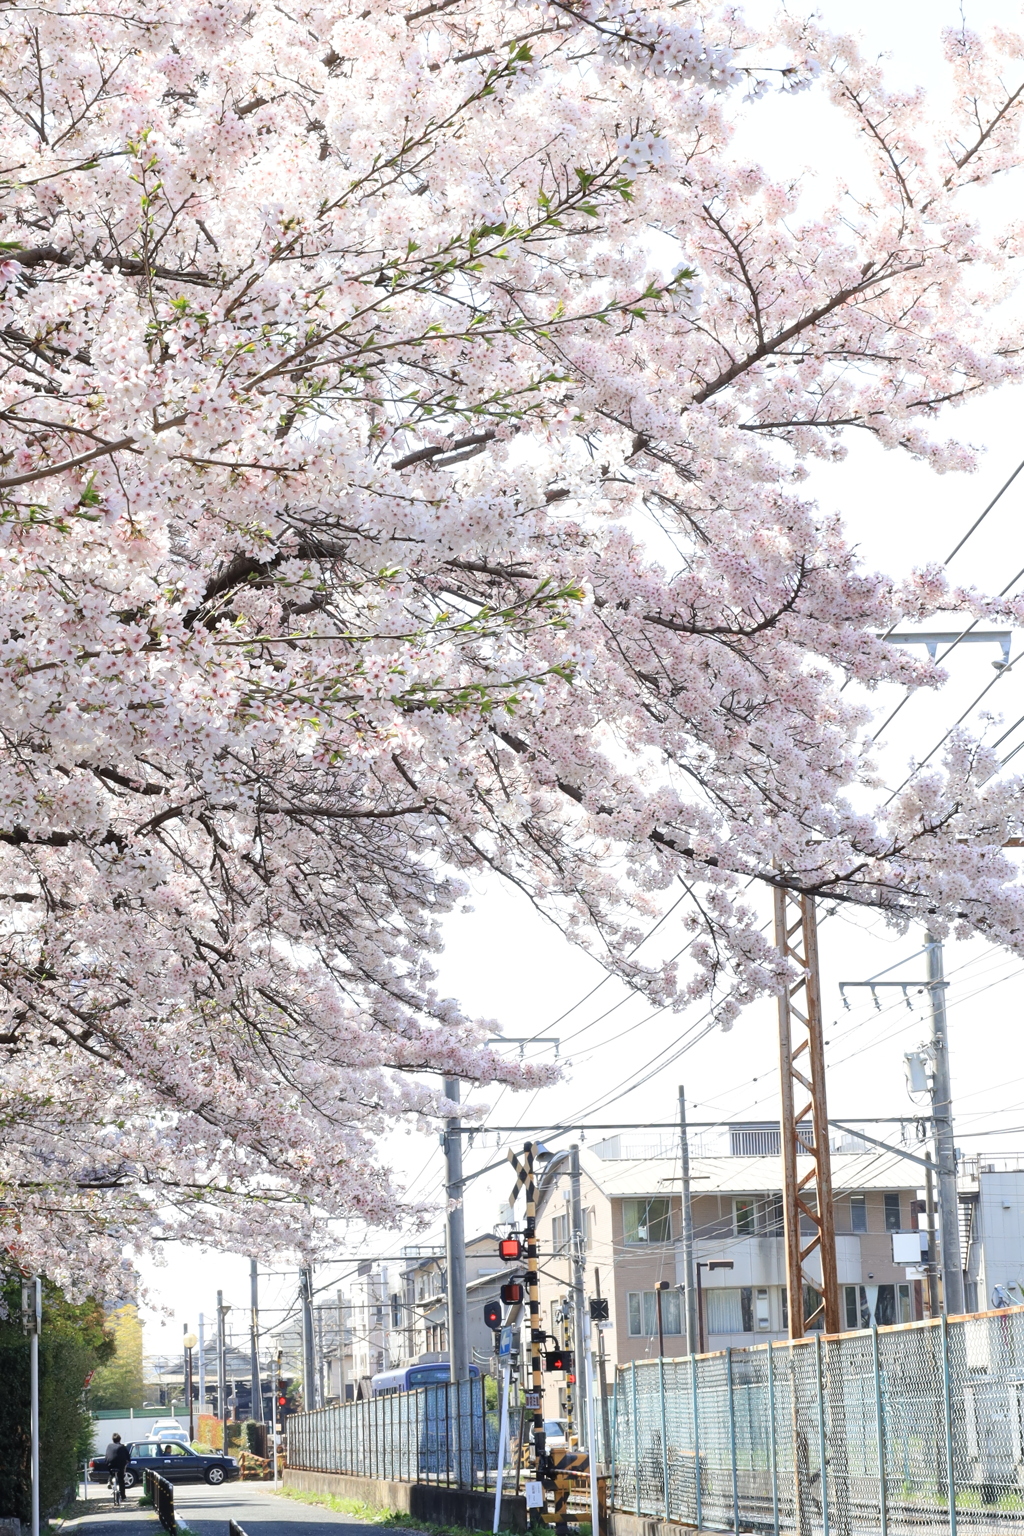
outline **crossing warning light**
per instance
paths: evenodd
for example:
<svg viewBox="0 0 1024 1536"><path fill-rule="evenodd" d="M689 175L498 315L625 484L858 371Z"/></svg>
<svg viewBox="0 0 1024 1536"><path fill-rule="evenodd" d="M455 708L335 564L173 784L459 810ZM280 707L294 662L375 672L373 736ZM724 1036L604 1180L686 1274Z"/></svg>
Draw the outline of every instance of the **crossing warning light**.
<svg viewBox="0 0 1024 1536"><path fill-rule="evenodd" d="M574 1359L572 1350L557 1349L545 1351L545 1369L548 1371L567 1372L571 1373L574 1368Z"/></svg>
<svg viewBox="0 0 1024 1536"><path fill-rule="evenodd" d="M499 1257L505 1261L517 1261L523 1256L523 1246L520 1239L512 1237L499 1240Z"/></svg>
<svg viewBox="0 0 1024 1536"><path fill-rule="evenodd" d="M502 1285L499 1292L502 1302L508 1304L522 1303L524 1296L524 1288L521 1283L513 1281Z"/></svg>
<svg viewBox="0 0 1024 1536"><path fill-rule="evenodd" d="M499 1330L502 1325L502 1304L498 1301L490 1300L484 1303L484 1319L486 1326L493 1330Z"/></svg>
<svg viewBox="0 0 1024 1536"><path fill-rule="evenodd" d="M610 1321L609 1298L596 1296L589 1298L589 1313L591 1321Z"/></svg>

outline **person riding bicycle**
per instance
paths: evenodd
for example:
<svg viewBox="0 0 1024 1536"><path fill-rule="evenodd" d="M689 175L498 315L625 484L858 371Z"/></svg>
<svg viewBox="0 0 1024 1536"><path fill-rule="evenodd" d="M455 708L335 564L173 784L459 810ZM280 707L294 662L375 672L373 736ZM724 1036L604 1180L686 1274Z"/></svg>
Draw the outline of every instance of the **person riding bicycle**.
<svg viewBox="0 0 1024 1536"><path fill-rule="evenodd" d="M126 1494L125 1479L125 1471L130 1460L130 1450L121 1440L120 1435L115 1433L112 1438L112 1443L108 1446L106 1459L111 1475L111 1482L115 1482L122 1502Z"/></svg>

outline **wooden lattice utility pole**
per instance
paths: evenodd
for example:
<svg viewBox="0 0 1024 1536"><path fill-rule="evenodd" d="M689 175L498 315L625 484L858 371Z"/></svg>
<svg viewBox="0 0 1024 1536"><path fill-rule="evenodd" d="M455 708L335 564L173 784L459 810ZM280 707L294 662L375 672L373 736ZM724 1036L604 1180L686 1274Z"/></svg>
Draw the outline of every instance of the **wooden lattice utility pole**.
<svg viewBox="0 0 1024 1536"><path fill-rule="evenodd" d="M781 1137L789 1338L803 1338L808 1325L823 1315L824 1329L830 1334L841 1331L828 1123L816 921L813 898L775 888L775 942L798 973L779 998ZM820 1295L819 1306L805 1319L804 1286ZM820 1260L821 1281L806 1272L806 1260L817 1251ZM810 1159L805 1172L800 1174L798 1156ZM801 1217L810 1230L801 1232Z"/></svg>

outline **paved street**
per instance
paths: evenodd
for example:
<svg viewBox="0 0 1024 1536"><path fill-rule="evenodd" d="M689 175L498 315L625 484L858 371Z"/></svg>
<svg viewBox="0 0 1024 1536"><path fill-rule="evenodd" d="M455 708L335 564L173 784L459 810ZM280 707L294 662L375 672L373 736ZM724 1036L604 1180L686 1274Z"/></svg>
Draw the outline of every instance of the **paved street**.
<svg viewBox="0 0 1024 1536"><path fill-rule="evenodd" d="M351 1516L335 1513L326 1508L275 1495L270 1487L258 1483L238 1482L215 1489L203 1484L178 1485L175 1489L175 1512L199 1536L227 1536L227 1520L234 1520L244 1528L247 1536L343 1536L347 1532L363 1536L375 1527Z"/></svg>
<svg viewBox="0 0 1024 1536"><path fill-rule="evenodd" d="M242 1482L212 1488L204 1484L175 1486L175 1514L198 1536L227 1536L227 1522L232 1519L243 1527L247 1536L349 1536L364 1536L374 1529L372 1524L313 1505L275 1495L267 1485ZM99 1488L90 1491L96 1503L95 1511L78 1515L63 1528L67 1536L155 1536L163 1536L153 1510L138 1508L139 1490L130 1493L127 1508L117 1511L108 1497L98 1498Z"/></svg>

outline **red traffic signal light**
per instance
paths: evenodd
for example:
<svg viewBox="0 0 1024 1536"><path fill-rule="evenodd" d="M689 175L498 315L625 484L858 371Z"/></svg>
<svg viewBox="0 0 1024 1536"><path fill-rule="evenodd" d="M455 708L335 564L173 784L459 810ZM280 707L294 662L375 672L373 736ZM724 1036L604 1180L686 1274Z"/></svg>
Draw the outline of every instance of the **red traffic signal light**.
<svg viewBox="0 0 1024 1536"><path fill-rule="evenodd" d="M545 1352L545 1367L546 1371L572 1372L574 1368L573 1352L569 1350L556 1349Z"/></svg>
<svg viewBox="0 0 1024 1536"><path fill-rule="evenodd" d="M278 1406L283 1407L287 1406L287 1398L283 1395L279 1395L277 1399Z"/></svg>
<svg viewBox="0 0 1024 1536"><path fill-rule="evenodd" d="M523 1253L523 1245L518 1238L499 1239L499 1257L505 1261L515 1261L521 1258Z"/></svg>
<svg viewBox="0 0 1024 1536"><path fill-rule="evenodd" d="M491 1300L484 1303L484 1319L486 1326L493 1330L499 1330L502 1325L502 1306L500 1301Z"/></svg>
<svg viewBox="0 0 1024 1536"><path fill-rule="evenodd" d="M499 1292L502 1302L508 1304L522 1303L524 1296L524 1288L521 1283L512 1281L502 1285Z"/></svg>

